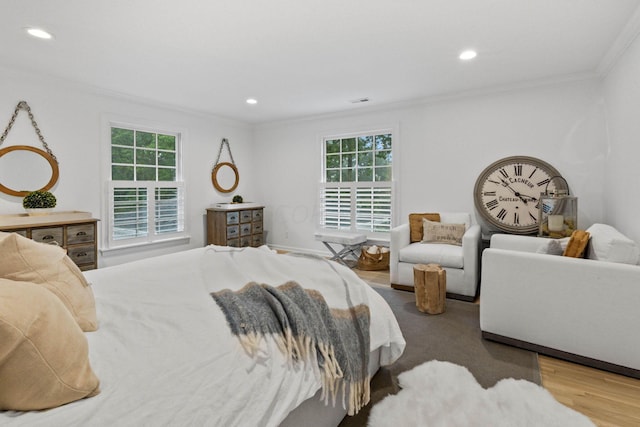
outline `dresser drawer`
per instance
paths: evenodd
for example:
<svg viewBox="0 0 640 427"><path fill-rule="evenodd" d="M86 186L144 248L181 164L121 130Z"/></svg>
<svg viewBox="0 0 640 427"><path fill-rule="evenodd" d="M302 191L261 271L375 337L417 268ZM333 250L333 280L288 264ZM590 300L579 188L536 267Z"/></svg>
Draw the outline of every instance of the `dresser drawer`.
<svg viewBox="0 0 640 427"><path fill-rule="evenodd" d="M232 226L227 226L226 229L226 237L227 239L238 238L239 236L239 227L238 225L234 225Z"/></svg>
<svg viewBox="0 0 640 427"><path fill-rule="evenodd" d="M248 210L244 211L241 211L240 214L240 221L244 223L245 222L251 222L252 220L252 211Z"/></svg>
<svg viewBox="0 0 640 427"><path fill-rule="evenodd" d="M239 212L235 211L237 212L230 212L226 213L226 223L229 224L238 224L239 222Z"/></svg>
<svg viewBox="0 0 640 427"><path fill-rule="evenodd" d="M67 254L75 263L79 265L86 264L94 263L96 259L95 249L93 245L87 245L85 246L81 246L68 249Z"/></svg>
<svg viewBox="0 0 640 427"><path fill-rule="evenodd" d="M242 237L240 243L241 247L247 247L252 246L252 237L250 236L246 236L248 237Z"/></svg>
<svg viewBox="0 0 640 427"><path fill-rule="evenodd" d="M265 243L264 242L263 234L257 234L252 236L252 240L253 240L252 246L256 247L261 246Z"/></svg>
<svg viewBox="0 0 640 427"><path fill-rule="evenodd" d="M240 235L242 236L246 236L251 235L252 231L251 232L252 228L251 223L246 223L248 224L241 224L240 227Z"/></svg>
<svg viewBox="0 0 640 427"><path fill-rule="evenodd" d="M13 232L27 238L28 234L26 229L19 229L17 230L11 230L6 232Z"/></svg>
<svg viewBox="0 0 640 427"><path fill-rule="evenodd" d="M40 228L32 229L31 236L32 240L43 243L51 244L55 244L59 246L63 246L64 241L63 239L64 231L63 227L55 227L51 228Z"/></svg>
<svg viewBox="0 0 640 427"><path fill-rule="evenodd" d="M252 217L253 221L262 221L263 215L263 210L261 209L257 209L252 211Z"/></svg>
<svg viewBox="0 0 640 427"><path fill-rule="evenodd" d="M232 247L240 247L240 239L236 238L237 239L231 239L227 240L227 246Z"/></svg>
<svg viewBox="0 0 640 427"><path fill-rule="evenodd" d="M93 224L83 224L81 225L75 225L67 227L67 245L77 244L82 243L95 242L95 228Z"/></svg>
<svg viewBox="0 0 640 427"><path fill-rule="evenodd" d="M263 225L262 222L254 222L253 225L253 233L262 233L263 229Z"/></svg>

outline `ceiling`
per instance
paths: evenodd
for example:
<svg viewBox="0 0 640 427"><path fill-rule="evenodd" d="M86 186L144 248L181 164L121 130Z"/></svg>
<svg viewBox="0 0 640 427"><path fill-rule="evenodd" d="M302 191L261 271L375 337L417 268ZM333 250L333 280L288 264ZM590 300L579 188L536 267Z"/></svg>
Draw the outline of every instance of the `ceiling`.
<svg viewBox="0 0 640 427"><path fill-rule="evenodd" d="M255 124L433 98L468 92L595 73L636 13L640 0L194 0L3 0L0 5L0 65L13 69L41 72L105 91L139 98L155 103L207 113ZM41 27L54 34L52 40L39 40L26 35L24 27ZM469 47L478 51L476 59L462 63L457 54ZM354 104L349 101L368 97L370 102ZM245 100L251 97L259 102L249 106Z"/></svg>

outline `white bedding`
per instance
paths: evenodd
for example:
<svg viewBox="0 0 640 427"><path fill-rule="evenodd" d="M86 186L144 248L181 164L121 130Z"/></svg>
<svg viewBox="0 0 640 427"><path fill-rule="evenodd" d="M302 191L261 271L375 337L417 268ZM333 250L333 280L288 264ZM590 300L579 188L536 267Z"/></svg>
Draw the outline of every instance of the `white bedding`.
<svg viewBox="0 0 640 427"><path fill-rule="evenodd" d="M250 281L278 285L294 279L304 287L321 291L330 307L347 308L347 294L353 304L368 302L371 314L371 351L379 349L380 365L390 364L402 354L405 343L395 318L384 300L349 269L336 263L315 258L276 254L266 247L238 249L210 246L85 273L95 293L99 330L86 334L89 344L91 366L101 381L101 394L43 412L0 412L0 425L57 426L184 426L278 426L291 410L316 393L320 386L317 370L307 365L290 367L273 342L264 343L270 348L270 356L255 360L246 355L226 324L224 316L209 293L223 288L238 289ZM339 274L349 286L347 291Z"/></svg>

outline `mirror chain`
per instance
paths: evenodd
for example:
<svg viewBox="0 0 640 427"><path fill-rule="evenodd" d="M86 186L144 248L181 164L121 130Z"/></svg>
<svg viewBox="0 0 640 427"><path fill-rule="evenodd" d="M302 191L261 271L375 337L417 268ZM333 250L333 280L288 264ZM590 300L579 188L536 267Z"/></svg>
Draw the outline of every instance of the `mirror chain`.
<svg viewBox="0 0 640 427"><path fill-rule="evenodd" d="M39 139L46 151L57 163L57 159L50 149L45 141L43 136L36 122L29 106L26 101L20 101L17 105L11 118L9 123L3 133L0 137L0 144L1 146L8 134L14 124L18 114L21 109L26 110L33 126L37 134ZM229 152L231 154L230 149Z"/></svg>

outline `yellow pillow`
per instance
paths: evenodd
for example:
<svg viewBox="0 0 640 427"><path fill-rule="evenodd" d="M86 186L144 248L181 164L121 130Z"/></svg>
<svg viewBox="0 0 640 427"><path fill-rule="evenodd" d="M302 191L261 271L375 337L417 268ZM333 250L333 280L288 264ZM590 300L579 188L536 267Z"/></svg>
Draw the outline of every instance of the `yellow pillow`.
<svg viewBox="0 0 640 427"><path fill-rule="evenodd" d="M409 213L410 239L410 243L419 242L423 240L423 224L422 220L427 219L431 221L438 222L440 221L440 217L439 213Z"/></svg>
<svg viewBox="0 0 640 427"><path fill-rule="evenodd" d="M462 238L466 230L465 224L454 224L434 222L430 221L427 219L423 219L424 236L422 242L425 243L431 243L450 244L460 246L462 246Z"/></svg>
<svg viewBox="0 0 640 427"><path fill-rule="evenodd" d="M572 234L567 245L562 255L567 257L584 258L585 251L590 238L590 233L583 230L575 230Z"/></svg>
<svg viewBox="0 0 640 427"><path fill-rule="evenodd" d="M62 302L42 286L25 282L17 282L0 278L0 410L39 410L55 407L99 393L99 381L89 365L87 340L82 331Z"/></svg>
<svg viewBox="0 0 640 427"><path fill-rule="evenodd" d="M39 243L14 233L0 233L0 277L21 282L28 282L42 285L57 296L64 304L76 320L83 331L95 331L97 327L95 300L90 286L77 266L66 254L65 250L55 245Z"/></svg>

